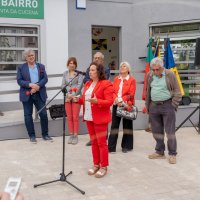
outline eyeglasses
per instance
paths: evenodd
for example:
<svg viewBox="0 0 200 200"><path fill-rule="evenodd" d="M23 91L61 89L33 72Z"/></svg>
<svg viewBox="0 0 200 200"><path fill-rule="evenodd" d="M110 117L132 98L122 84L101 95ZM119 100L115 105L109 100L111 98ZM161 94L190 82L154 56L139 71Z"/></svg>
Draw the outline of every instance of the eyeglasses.
<svg viewBox="0 0 200 200"><path fill-rule="evenodd" d="M101 59L101 57L94 57L94 59Z"/></svg>

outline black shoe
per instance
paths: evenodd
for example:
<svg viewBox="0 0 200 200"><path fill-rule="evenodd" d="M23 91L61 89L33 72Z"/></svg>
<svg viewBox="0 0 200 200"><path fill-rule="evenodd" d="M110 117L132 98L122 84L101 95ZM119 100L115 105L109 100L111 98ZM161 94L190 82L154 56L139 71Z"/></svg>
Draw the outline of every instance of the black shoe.
<svg viewBox="0 0 200 200"><path fill-rule="evenodd" d="M53 139L48 135L46 136L45 137L44 135L43 140L48 141L53 141Z"/></svg>
<svg viewBox="0 0 200 200"><path fill-rule="evenodd" d="M122 152L125 153L129 152L128 151L128 149L126 148L122 148Z"/></svg>
<svg viewBox="0 0 200 200"><path fill-rule="evenodd" d="M132 151L133 149L122 148L122 152L125 153L129 152L127 151Z"/></svg>
<svg viewBox="0 0 200 200"><path fill-rule="evenodd" d="M114 154L116 153L116 150L109 150L109 153Z"/></svg>
<svg viewBox="0 0 200 200"><path fill-rule="evenodd" d="M90 141L86 143L86 146L91 146L91 141Z"/></svg>
<svg viewBox="0 0 200 200"><path fill-rule="evenodd" d="M36 138L35 137L31 137L30 140L31 143L36 144L37 142Z"/></svg>

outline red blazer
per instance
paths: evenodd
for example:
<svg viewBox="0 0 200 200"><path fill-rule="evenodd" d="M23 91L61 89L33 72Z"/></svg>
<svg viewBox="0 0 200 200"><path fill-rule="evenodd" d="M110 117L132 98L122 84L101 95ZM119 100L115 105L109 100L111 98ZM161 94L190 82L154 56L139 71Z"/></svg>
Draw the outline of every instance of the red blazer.
<svg viewBox="0 0 200 200"><path fill-rule="evenodd" d="M98 102L97 104L91 103L91 109L92 113L93 121L95 124L102 124L109 123L111 120L111 116L110 107L113 103L113 93L114 91L113 86L111 82L107 80L101 80L99 81L98 81L92 93L91 99L92 98L93 98L95 93L96 99L97 97ZM82 96L79 100L79 104L83 104L83 115L84 117L85 107L84 103L85 101L85 93L92 83L92 80L90 80L85 84Z"/></svg>
<svg viewBox="0 0 200 200"><path fill-rule="evenodd" d="M122 98L124 102L128 102L126 101L131 100L133 104L135 103L135 99L136 83L136 79L135 81L134 77L130 76L128 80L123 80L124 82L122 89ZM114 96L113 94L114 101L116 99L118 95L119 87L121 80L121 78L120 80L118 75L117 77L115 77L113 85L114 89ZM131 99L129 99L130 97L131 95Z"/></svg>

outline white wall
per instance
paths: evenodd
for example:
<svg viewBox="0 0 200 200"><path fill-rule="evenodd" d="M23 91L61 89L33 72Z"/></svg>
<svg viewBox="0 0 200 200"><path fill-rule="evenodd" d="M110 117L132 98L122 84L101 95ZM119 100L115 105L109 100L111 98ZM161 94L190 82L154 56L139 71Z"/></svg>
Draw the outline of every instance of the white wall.
<svg viewBox="0 0 200 200"><path fill-rule="evenodd" d="M44 9L45 14L46 36L45 40L46 42L46 61L47 73L50 74L59 74L63 73L66 69L66 63L68 56L68 12L67 5L68 1L66 0L59 0L59 2L54 0L45 0L45 11ZM49 79L47 86L60 86L61 84L62 78L52 78L54 79ZM55 95L58 91L48 91L48 97L50 98ZM61 94L57 98L62 98Z"/></svg>
<svg viewBox="0 0 200 200"><path fill-rule="evenodd" d="M92 59L91 36L91 27L95 25L96 26L106 26L121 27L120 31L120 35L121 41L120 40L121 50L120 48L121 54L120 59L123 60L131 61L132 55L130 52L132 46L130 42L132 40L133 34L131 30L132 24L132 20L131 16L132 12L132 5L129 0L126 1L126 3L115 3L114 4L115 0L110 1L108 0L107 1L100 0L91 1L87 0L87 5L86 10L76 9L75 1L68 1L69 21L69 55L73 55L76 56L80 65L79 69L85 71Z"/></svg>
<svg viewBox="0 0 200 200"><path fill-rule="evenodd" d="M27 24L32 25L36 25L40 26L40 37L41 59L41 63L45 64L46 68L48 74L60 74L64 72L66 68L66 61L68 57L68 11L67 6L68 0L59 0L59 2L54 0L44 0L44 20L28 19L3 18L0 18L0 24L22 25ZM15 81L8 81L4 82L1 82L0 87L0 91L15 90L19 89L19 87ZM10 95L0 95L0 102L4 102L19 101L18 94L14 94ZM61 86L61 78L54 78L49 80L47 86ZM48 93L49 99L58 91L49 91ZM61 94L58 98L62 98Z"/></svg>
<svg viewBox="0 0 200 200"><path fill-rule="evenodd" d="M45 0L45 13L46 35L46 51L47 63L46 61L47 66L48 74L52 74L63 73L68 56L68 17L67 0L59 0L59 2L54 0Z"/></svg>

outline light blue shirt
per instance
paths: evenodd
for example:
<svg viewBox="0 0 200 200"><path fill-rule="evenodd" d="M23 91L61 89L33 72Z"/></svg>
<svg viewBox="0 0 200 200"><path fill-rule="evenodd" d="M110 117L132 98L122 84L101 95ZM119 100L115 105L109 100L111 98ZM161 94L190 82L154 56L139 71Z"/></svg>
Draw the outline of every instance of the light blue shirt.
<svg viewBox="0 0 200 200"><path fill-rule="evenodd" d="M29 67L29 71L31 80L31 83L37 83L39 80L38 71L36 63L33 68Z"/></svg>
<svg viewBox="0 0 200 200"><path fill-rule="evenodd" d="M159 77L154 75L153 77L153 81L151 83L151 100L154 101L164 101L170 99L171 97L170 91L168 90L165 77L165 71L163 71L162 76L163 77Z"/></svg>

